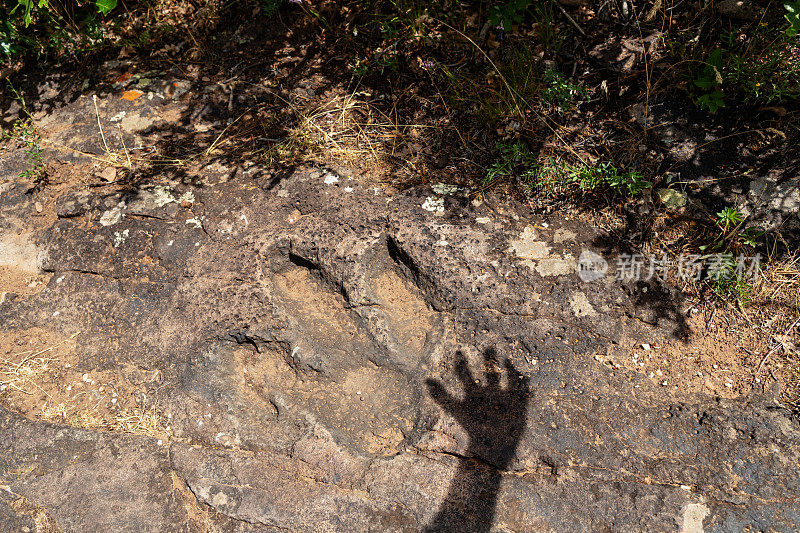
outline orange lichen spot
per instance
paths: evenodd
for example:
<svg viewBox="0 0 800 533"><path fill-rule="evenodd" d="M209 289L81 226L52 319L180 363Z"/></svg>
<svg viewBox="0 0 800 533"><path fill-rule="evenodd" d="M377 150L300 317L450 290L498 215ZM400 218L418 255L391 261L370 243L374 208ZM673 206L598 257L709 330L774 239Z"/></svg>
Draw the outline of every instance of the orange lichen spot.
<svg viewBox="0 0 800 533"><path fill-rule="evenodd" d="M122 96L122 100L123 99L130 101L133 101L142 96L143 92L138 90L128 90L130 91L125 91Z"/></svg>

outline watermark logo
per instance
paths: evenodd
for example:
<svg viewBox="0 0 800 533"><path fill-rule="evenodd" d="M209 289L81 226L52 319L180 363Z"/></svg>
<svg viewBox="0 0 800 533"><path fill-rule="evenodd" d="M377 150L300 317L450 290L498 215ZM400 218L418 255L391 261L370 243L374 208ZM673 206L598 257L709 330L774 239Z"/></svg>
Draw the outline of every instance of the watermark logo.
<svg viewBox="0 0 800 533"><path fill-rule="evenodd" d="M604 277L608 269L608 262L600 255L594 252L585 249L580 255L577 264L578 276L582 281L587 282L596 281Z"/></svg>
<svg viewBox="0 0 800 533"><path fill-rule="evenodd" d="M761 259L760 253L750 257L742 254L737 257L729 253L717 253L708 255L690 254L682 254L671 260L666 256L646 256L642 254L621 254L617 256L614 276L617 281L648 281L654 278L666 279L670 273L674 273L682 280L704 280L737 279L754 281L758 273ZM585 282L596 281L605 277L609 266L607 260L597 253L585 249L579 257L577 265L578 277Z"/></svg>

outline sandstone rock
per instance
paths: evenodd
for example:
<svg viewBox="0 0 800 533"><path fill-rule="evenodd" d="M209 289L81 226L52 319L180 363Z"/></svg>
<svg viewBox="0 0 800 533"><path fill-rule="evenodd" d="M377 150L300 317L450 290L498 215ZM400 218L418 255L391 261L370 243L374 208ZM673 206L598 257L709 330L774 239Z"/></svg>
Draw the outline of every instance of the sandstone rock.
<svg viewBox="0 0 800 533"><path fill-rule="evenodd" d="M771 396L725 401L668 390L640 375L607 367L591 355L662 340L683 330L680 298L668 287L653 287L644 295L614 278L613 266L596 270L583 282L575 265L586 250L614 265L614 255L594 247L602 235L580 222L562 219L545 224L527 211L502 213L445 193L436 214L422 208L429 187L391 195L327 169L301 169L271 188L239 176L178 194L174 183L160 191L148 186L123 198L87 198L94 218L111 204L121 215L113 226L64 216L36 233L40 267L54 274L42 292L0 302L0 322L4 331L43 328L76 335L74 365L86 373L134 371L141 383L140 400L158 413L160 438L51 425L0 410L0 477L9 488L0 501L0 522L28 527L35 516L51 519L63 531L190 531L203 528L227 531L418 531L433 523L445 530L482 531L502 527L509 531L556 530L796 529L800 521L795 459L800 451L800 426ZM29 201L23 193L0 198L0 209L15 212ZM536 269L545 259L573 264L573 269ZM192 191L192 213L178 208L180 196ZM17 235L22 218L1 228ZM513 391L514 402L498 401ZM476 222L491 215L492 225Z"/></svg>

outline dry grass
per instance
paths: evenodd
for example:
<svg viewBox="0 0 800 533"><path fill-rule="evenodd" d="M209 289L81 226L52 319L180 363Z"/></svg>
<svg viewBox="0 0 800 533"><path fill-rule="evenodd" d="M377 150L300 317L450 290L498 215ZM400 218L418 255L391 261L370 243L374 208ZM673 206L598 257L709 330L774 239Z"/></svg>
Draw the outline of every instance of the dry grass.
<svg viewBox="0 0 800 533"><path fill-rule="evenodd" d="M32 387L44 392L39 383L53 371L53 366L59 359L41 356L46 353L51 353L57 348L74 338L77 334L73 334L69 339L40 350L28 350L14 354L10 357L14 358L22 356L20 360L15 362L0 357L0 393L10 389L28 395L33 394Z"/></svg>
<svg viewBox="0 0 800 533"><path fill-rule="evenodd" d="M289 140L275 146L268 155L271 160L302 160L322 164L339 164L356 168L368 166L375 169L395 167L400 156L404 159L403 163L413 169L421 148L409 141L422 126L399 124L367 100L370 95L361 91L337 96L308 112L295 109L296 125L289 131Z"/></svg>
<svg viewBox="0 0 800 533"><path fill-rule="evenodd" d="M121 432L154 437L159 437L165 434L165 426L163 418L156 410L139 408L126 409L116 412L111 416L97 409L86 409L78 400L77 395L64 401L50 404L44 404L41 411L40 418L45 421L64 424L89 429L98 429Z"/></svg>
<svg viewBox="0 0 800 533"><path fill-rule="evenodd" d="M45 421L89 429L98 429L158 437L166 436L164 420L154 408L138 404L135 400L137 388L122 376L107 372L95 373L96 380L75 370L68 361L74 361L73 335L58 342L53 342L47 346L9 354L4 358L0 358L0 399L2 403L29 417ZM42 339L37 335L28 342L41 344Z"/></svg>
<svg viewBox="0 0 800 533"><path fill-rule="evenodd" d="M758 279L755 288L757 300L778 303L796 311L800 308L800 255L796 254L782 260L768 262Z"/></svg>
<svg viewBox="0 0 800 533"><path fill-rule="evenodd" d="M800 323L800 255L794 254L784 259L769 261L762 266L762 270L753 288L752 305L748 307L747 313L753 326L759 330L760 345L757 350L758 354L763 354L755 371L755 376L766 381L773 380L781 385L784 400L796 407L800 407L800 333L797 328Z"/></svg>

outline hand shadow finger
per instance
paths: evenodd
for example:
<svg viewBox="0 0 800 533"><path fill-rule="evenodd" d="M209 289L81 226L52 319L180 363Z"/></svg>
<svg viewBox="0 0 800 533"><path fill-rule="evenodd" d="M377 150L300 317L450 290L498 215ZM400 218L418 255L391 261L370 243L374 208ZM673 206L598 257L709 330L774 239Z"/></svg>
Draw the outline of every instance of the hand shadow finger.
<svg viewBox="0 0 800 533"><path fill-rule="evenodd" d="M455 399L445 388L440 382L432 379L427 379L426 383L428 387L429 393L436 403L445 410L452 413L457 409L457 403Z"/></svg>
<svg viewBox="0 0 800 533"><path fill-rule="evenodd" d="M519 371L514 366L510 359L506 359L504 363L506 369L507 379L507 386L508 390L518 390L527 391L529 379L521 375Z"/></svg>
<svg viewBox="0 0 800 533"><path fill-rule="evenodd" d="M455 371L464 388L466 394L469 394L471 390L475 389L475 379L469 368L467 361L463 354L461 352L457 352L456 357L456 362Z"/></svg>
<svg viewBox="0 0 800 533"><path fill-rule="evenodd" d="M500 373L493 350L486 350L484 353L484 367L489 388L498 388L500 380Z"/></svg>

